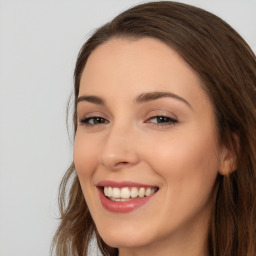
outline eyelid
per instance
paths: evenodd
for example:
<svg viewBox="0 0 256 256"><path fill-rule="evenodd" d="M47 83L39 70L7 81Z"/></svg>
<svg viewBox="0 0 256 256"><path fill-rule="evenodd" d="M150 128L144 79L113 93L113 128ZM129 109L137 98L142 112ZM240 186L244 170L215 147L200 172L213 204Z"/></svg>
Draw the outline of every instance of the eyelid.
<svg viewBox="0 0 256 256"><path fill-rule="evenodd" d="M159 108L160 109L156 109L148 112L146 116L146 119L158 116L168 117L172 119L178 120L178 118L174 113L170 111L165 109Z"/></svg>
<svg viewBox="0 0 256 256"><path fill-rule="evenodd" d="M78 114L77 118L77 122L82 125L93 126L103 124L109 123L109 121L105 114L104 114L100 112L87 112L89 113ZM106 120L104 121L108 121L107 122L95 124L90 124L86 122L92 119L97 119L95 118L100 118Z"/></svg>
<svg viewBox="0 0 256 256"><path fill-rule="evenodd" d="M90 116L92 117L87 117L80 120L79 123L79 124L88 128L92 128L108 124L109 122L108 120L102 117L98 116ZM92 121L92 123L89 122Z"/></svg>
<svg viewBox="0 0 256 256"><path fill-rule="evenodd" d="M94 117L101 117L107 119L108 119L106 115L104 113L97 111L87 111L83 110L85 111L77 112L77 119L80 120L87 118Z"/></svg>
<svg viewBox="0 0 256 256"><path fill-rule="evenodd" d="M144 122L149 124L153 126L161 126L159 127L168 126L172 126L176 125L179 121L177 116L173 113L168 110L164 109L156 109L152 111L151 111L147 114ZM155 122L152 120L155 119Z"/></svg>
<svg viewBox="0 0 256 256"><path fill-rule="evenodd" d="M151 123L151 124L159 126L166 126L171 125L171 126L175 125L178 121L178 120L173 118L169 116L163 115L156 115L151 117L146 120L146 123ZM154 120L152 119L156 119L157 122L152 122L152 121L150 122L150 120Z"/></svg>
<svg viewBox="0 0 256 256"><path fill-rule="evenodd" d="M169 111L161 109L155 109L157 110L150 111L146 116L144 119L144 123L146 123L153 126L172 126L176 125L177 122L178 124L178 119L176 115ZM101 126L110 123L109 119L104 113L96 111L95 112L91 111L93 112L84 113L80 113L78 116L77 120L78 124L83 125L88 127ZM100 120L95 120L98 118Z"/></svg>

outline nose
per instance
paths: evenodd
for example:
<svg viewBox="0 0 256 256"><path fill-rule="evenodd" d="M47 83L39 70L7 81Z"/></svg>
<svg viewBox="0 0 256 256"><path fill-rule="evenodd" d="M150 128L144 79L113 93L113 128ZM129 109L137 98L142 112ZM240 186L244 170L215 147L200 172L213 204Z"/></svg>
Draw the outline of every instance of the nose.
<svg viewBox="0 0 256 256"><path fill-rule="evenodd" d="M135 132L130 129L125 129L121 127L112 127L105 137L99 157L99 163L105 167L110 170L117 170L121 168L131 166L137 164L139 161L139 155L136 149L136 136Z"/></svg>

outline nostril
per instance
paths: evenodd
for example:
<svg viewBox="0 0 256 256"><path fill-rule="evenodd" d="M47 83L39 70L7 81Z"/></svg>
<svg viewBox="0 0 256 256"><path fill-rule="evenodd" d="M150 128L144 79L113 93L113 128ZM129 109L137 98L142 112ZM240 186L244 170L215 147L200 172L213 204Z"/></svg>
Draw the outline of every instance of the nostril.
<svg viewBox="0 0 256 256"><path fill-rule="evenodd" d="M128 162L122 161L124 162L119 162L115 164L115 166L126 165L130 163Z"/></svg>

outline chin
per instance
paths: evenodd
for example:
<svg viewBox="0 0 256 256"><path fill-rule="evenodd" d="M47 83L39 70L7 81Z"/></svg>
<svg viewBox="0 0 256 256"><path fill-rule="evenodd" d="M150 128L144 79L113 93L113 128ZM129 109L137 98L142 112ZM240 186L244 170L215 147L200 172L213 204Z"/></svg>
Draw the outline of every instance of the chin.
<svg viewBox="0 0 256 256"><path fill-rule="evenodd" d="M147 232L138 232L138 230L130 230L132 229L126 227L126 229L125 230L121 230L116 228L112 228L111 230L99 230L99 233L104 242L108 245L115 248L135 248L142 247L146 245L151 243L153 241L152 236L152 235Z"/></svg>

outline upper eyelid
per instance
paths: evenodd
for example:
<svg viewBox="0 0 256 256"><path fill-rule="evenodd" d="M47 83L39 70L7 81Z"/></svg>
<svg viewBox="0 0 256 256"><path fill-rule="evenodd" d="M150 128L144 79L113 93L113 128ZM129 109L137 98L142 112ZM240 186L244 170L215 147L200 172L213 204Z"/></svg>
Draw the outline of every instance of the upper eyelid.
<svg viewBox="0 0 256 256"><path fill-rule="evenodd" d="M105 125L109 123L110 122L106 119L102 117L98 116L92 116L90 117L86 117L78 120L78 124L80 124L81 125L89 128L89 127L93 128L94 127ZM101 118L105 121L102 122L96 123L90 123L91 120L95 118Z"/></svg>
<svg viewBox="0 0 256 256"><path fill-rule="evenodd" d="M94 117L101 117L107 119L108 119L107 115L101 112L97 111L77 111L77 118L80 119Z"/></svg>
<svg viewBox="0 0 256 256"><path fill-rule="evenodd" d="M77 120L78 123L82 124L86 124L92 126L97 125L110 123L108 122L110 121L105 118L100 116L92 116L90 117L85 117ZM104 122L96 124L89 124L89 122L92 118L93 119L96 118L101 118L105 121Z"/></svg>
<svg viewBox="0 0 256 256"><path fill-rule="evenodd" d="M148 118L149 119L160 117L163 117L168 118L173 120L177 120L177 117L174 117L169 115L165 115L159 114L161 115L153 115Z"/></svg>
<svg viewBox="0 0 256 256"><path fill-rule="evenodd" d="M176 118L170 117L171 116L161 115L154 115L156 116L149 117L146 121L148 124L149 122L148 121L155 118L163 117L171 120L168 121L170 122L162 123L163 124L174 123L172 124L177 123L180 121ZM161 124L160 122L159 124Z"/></svg>
<svg viewBox="0 0 256 256"><path fill-rule="evenodd" d="M138 112L140 112L136 118L138 121L138 117L142 122L144 118L144 121L158 116L168 117L175 120L179 121L179 119L177 115L170 109L163 107L159 107L161 108L151 109L151 110L147 108L143 110L142 109ZM77 111L77 121L79 121L86 118L100 117L110 121L114 119L114 117L111 113L107 113L102 111L93 111L93 109L89 108L90 109L82 108Z"/></svg>
<svg viewBox="0 0 256 256"><path fill-rule="evenodd" d="M148 125L156 127L171 127L176 126L179 121L176 119L169 116L159 115L154 115L142 122L146 124L148 123ZM110 121L100 116L93 116L89 117L86 117L79 120L78 121L79 124L89 128L89 127L93 128L94 127L102 127L102 124L104 128L104 126L110 123ZM155 122L151 121L150 123L150 119L157 118L159 117L163 117L171 119L170 120L166 122ZM89 123L90 119L94 119L95 118L101 118L105 121L102 122L96 123Z"/></svg>
<svg viewBox="0 0 256 256"><path fill-rule="evenodd" d="M85 120L87 120L97 118L101 118L105 120L107 120L107 119L101 116L90 116L86 117L80 118L80 121Z"/></svg>
<svg viewBox="0 0 256 256"><path fill-rule="evenodd" d="M178 119L170 116L168 115L153 115L149 117L144 120L143 122L148 123L150 123L149 120L156 118L162 117L170 119L170 123L177 123L178 121ZM78 122L83 123L88 120L96 118L100 118L105 119L103 120L107 122L105 123L107 123L111 122L107 119L105 117L92 115L92 116L85 117L78 119ZM166 125L168 123L167 121Z"/></svg>
<svg viewBox="0 0 256 256"><path fill-rule="evenodd" d="M168 110L164 109L160 108L162 109L156 109L149 112L148 113L146 116L147 118L151 118L156 116L160 116L169 117L173 119L178 119L177 115L172 112Z"/></svg>

